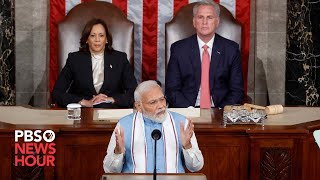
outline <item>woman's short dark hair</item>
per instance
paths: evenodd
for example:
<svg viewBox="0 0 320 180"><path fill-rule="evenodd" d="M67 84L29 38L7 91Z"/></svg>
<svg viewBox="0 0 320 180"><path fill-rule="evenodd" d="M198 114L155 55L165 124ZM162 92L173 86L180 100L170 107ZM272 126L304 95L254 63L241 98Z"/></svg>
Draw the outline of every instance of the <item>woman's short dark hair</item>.
<svg viewBox="0 0 320 180"><path fill-rule="evenodd" d="M96 25L101 24L104 28L106 32L107 44L106 42L105 50L109 52L113 51L112 44L112 36L108 29L107 25L106 24L102 19L94 18L87 22L87 23L84 28L82 32L82 35L80 41L80 46L79 51L87 52L91 52L89 51L89 47L87 43L88 38L94 25Z"/></svg>

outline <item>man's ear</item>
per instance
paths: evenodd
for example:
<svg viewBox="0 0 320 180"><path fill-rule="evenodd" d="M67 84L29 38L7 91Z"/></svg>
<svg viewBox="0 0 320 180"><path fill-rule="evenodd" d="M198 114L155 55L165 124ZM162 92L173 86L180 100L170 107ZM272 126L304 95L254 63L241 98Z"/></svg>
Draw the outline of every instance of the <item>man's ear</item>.
<svg viewBox="0 0 320 180"><path fill-rule="evenodd" d="M139 111L141 114L142 112L142 107L140 106L142 106L141 102L135 102L135 106L138 112Z"/></svg>

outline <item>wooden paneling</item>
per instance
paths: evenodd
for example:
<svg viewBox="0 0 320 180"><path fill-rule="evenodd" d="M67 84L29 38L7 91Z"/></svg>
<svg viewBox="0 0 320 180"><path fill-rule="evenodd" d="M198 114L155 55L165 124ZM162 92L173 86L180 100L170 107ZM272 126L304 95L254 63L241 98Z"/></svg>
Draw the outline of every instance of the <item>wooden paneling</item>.
<svg viewBox="0 0 320 180"><path fill-rule="evenodd" d="M102 166L108 143L110 137L107 132L103 132L100 134L95 133L94 135L88 133L77 134L76 136L71 134L63 134L57 138L58 145L57 152L57 175L58 179L81 179L85 180L90 179L99 179L104 172Z"/></svg>
<svg viewBox="0 0 320 180"><path fill-rule="evenodd" d="M308 158L307 164L308 166L307 170L309 170L307 175L309 176L309 179L311 179L314 177L320 177L320 149L316 143L315 140L311 134L308 139L309 139L309 144L308 144L309 149L309 153L307 154Z"/></svg>
<svg viewBox="0 0 320 180"><path fill-rule="evenodd" d="M223 133L218 133L211 136L201 134L197 135L198 139L199 147L203 154L205 162L203 170L199 172L206 174L208 179L239 179L248 180L248 148L249 150L248 138L244 136L237 137L236 133L233 138L232 135L223 135Z"/></svg>
<svg viewBox="0 0 320 180"><path fill-rule="evenodd" d="M273 180L284 179L282 180L291 179L301 180L304 179L309 179L303 176L303 158L307 156L303 152L303 144L304 134L291 136L290 135L282 136L269 134L264 136L260 134L256 138L252 133L251 140L251 156L250 163L251 167L250 174L251 179L264 179Z"/></svg>
<svg viewBox="0 0 320 180"><path fill-rule="evenodd" d="M1 159L0 166L0 173L1 179L11 179L11 174L12 170L11 168L12 158L13 152L11 146L12 145L14 140L12 136L2 133L0 133L0 161Z"/></svg>
<svg viewBox="0 0 320 180"><path fill-rule="evenodd" d="M227 147L210 147L206 148L207 154L208 155L204 157L206 160L206 165L210 168L209 173L205 173L208 174L208 179L238 179L238 177L240 173L240 148L239 146L229 147L225 146Z"/></svg>

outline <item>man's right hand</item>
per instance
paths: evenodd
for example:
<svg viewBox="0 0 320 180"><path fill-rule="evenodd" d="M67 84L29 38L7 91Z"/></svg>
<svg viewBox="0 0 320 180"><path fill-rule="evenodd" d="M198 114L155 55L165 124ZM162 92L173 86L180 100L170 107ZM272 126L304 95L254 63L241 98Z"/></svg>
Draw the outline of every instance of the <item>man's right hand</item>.
<svg viewBox="0 0 320 180"><path fill-rule="evenodd" d="M117 128L115 131L116 142L116 146L114 152L115 154L119 154L124 153L124 131L122 127L120 127L120 134Z"/></svg>

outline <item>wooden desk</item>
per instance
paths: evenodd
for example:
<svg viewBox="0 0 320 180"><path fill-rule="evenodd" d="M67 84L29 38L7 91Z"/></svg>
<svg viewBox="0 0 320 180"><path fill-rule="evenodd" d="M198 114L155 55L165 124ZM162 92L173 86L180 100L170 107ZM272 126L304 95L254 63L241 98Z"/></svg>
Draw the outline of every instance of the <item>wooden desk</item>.
<svg viewBox="0 0 320 180"><path fill-rule="evenodd" d="M269 125L264 127L252 125L230 126L222 127L222 111L217 109L213 109L211 115L211 120L206 123L195 123L195 130L200 148L204 156L205 166L201 172L207 176L207 179L239 179L243 180L252 179L282 179L291 179L304 180L316 179L320 177L320 151L317 146L312 135L313 130L320 129L320 117L311 122L292 125ZM102 163L110 137L115 126L115 123L103 123L93 121L93 109L89 108L82 108L82 120L78 123L54 125L48 125L41 123L38 125L6 123L0 122L0 173L1 179L30 179L33 177L37 177L41 179L99 179L103 173ZM36 167L32 168L18 167L14 166L14 129L50 129L56 132L56 167ZM21 115L27 122L36 117L25 115ZM17 113L15 107L12 107L12 113ZM2 111L0 106L0 115ZM58 122L62 122L60 118Z"/></svg>

